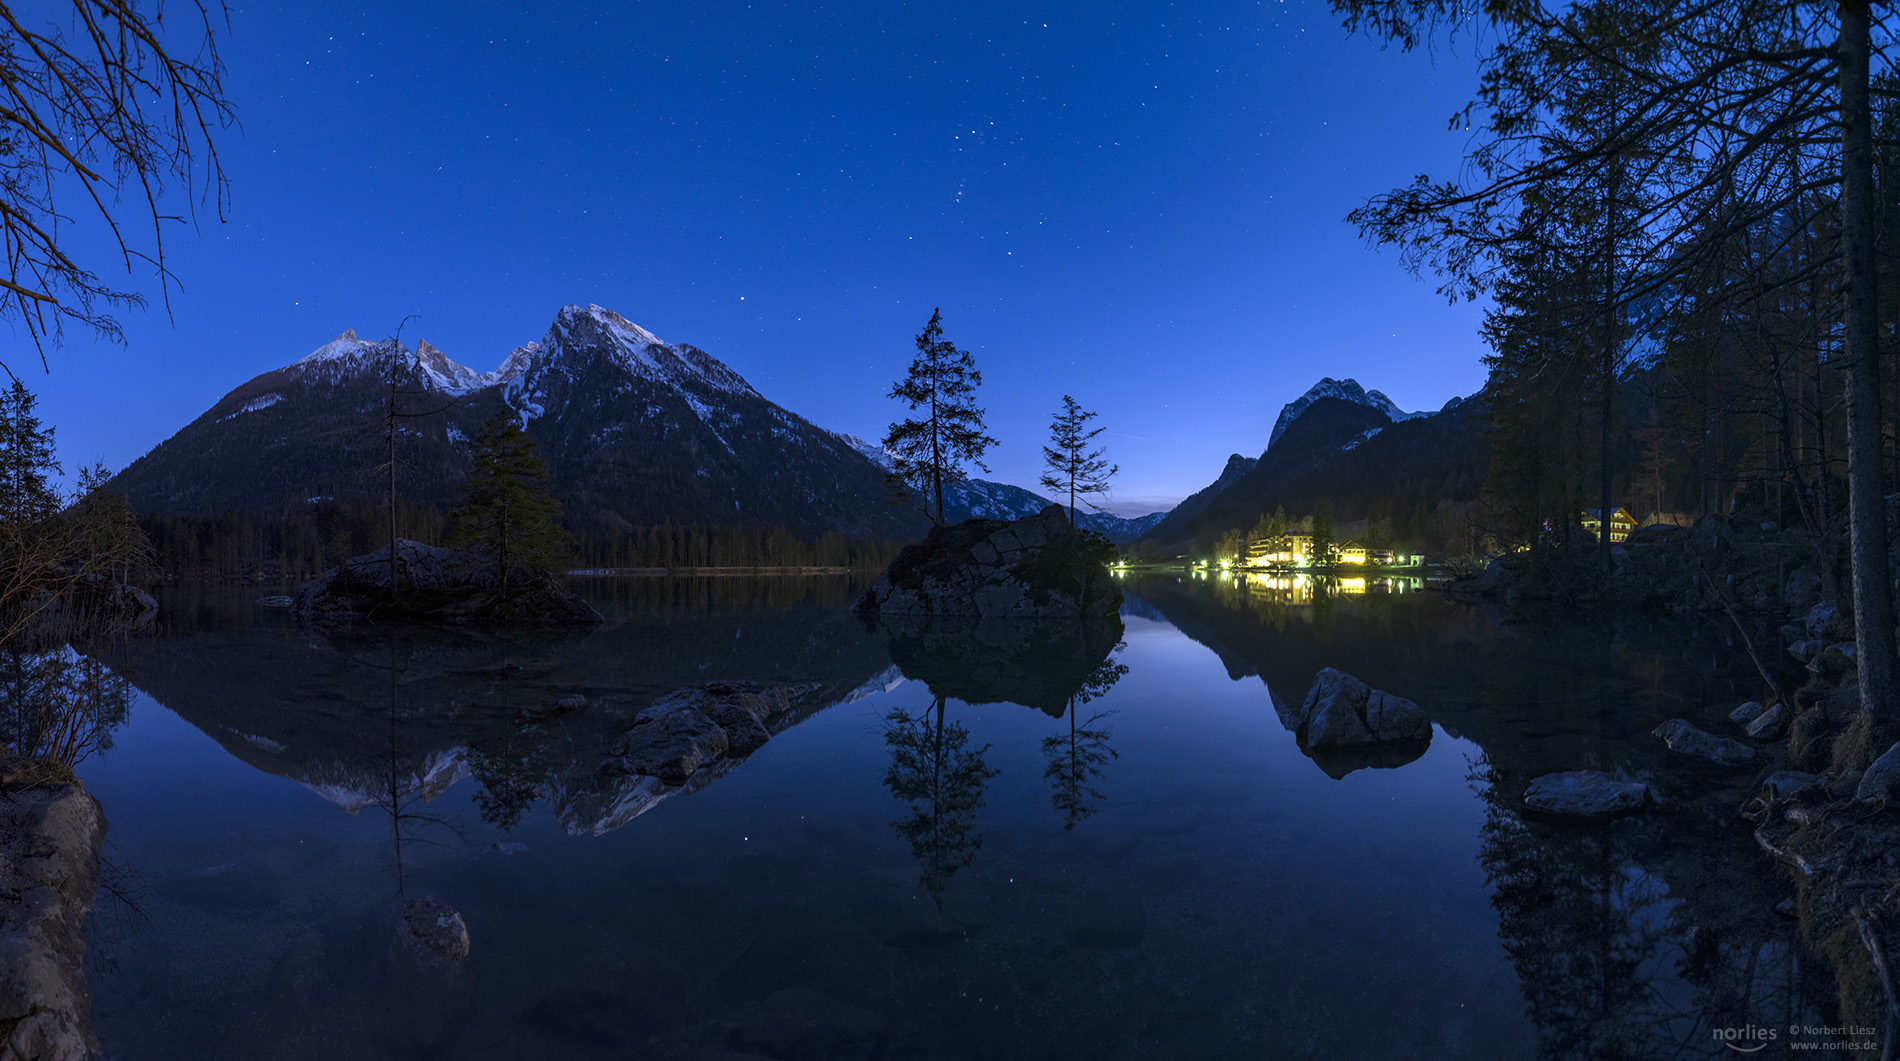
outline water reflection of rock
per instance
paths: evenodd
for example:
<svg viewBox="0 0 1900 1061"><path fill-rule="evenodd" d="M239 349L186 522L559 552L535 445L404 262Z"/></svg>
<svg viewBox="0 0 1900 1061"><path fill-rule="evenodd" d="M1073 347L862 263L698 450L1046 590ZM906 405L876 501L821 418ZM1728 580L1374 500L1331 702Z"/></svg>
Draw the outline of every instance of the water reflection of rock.
<svg viewBox="0 0 1900 1061"><path fill-rule="evenodd" d="M675 624L652 616L579 631L542 629L500 632L411 628L356 628L319 632L287 622L182 633L132 645L107 659L135 685L216 740L231 754L261 770L301 782L348 811L416 799L429 801L467 777L476 779L483 818L510 827L534 800L546 800L570 833L598 833L620 826L667 796L703 787L738 760L722 760L676 787L603 769L638 713L663 694L717 677L797 688L802 695L776 720L774 733L888 678L883 648L846 614L792 607L783 611L704 617ZM391 741L391 678L396 686L396 740ZM566 712L555 705L578 695L587 706Z"/></svg>
<svg viewBox="0 0 1900 1061"><path fill-rule="evenodd" d="M1050 620L923 618L888 616L872 624L883 639L892 662L907 678L925 683L935 695L972 704L1010 702L1042 710L1054 718L1064 717L1072 697L1093 682L1100 682L1099 668L1121 641L1124 627L1118 615L1089 620Z"/></svg>
<svg viewBox="0 0 1900 1061"><path fill-rule="evenodd" d="M1715 776L1677 763L1649 731L1665 718L1701 710L1718 718L1750 694L1751 666L1719 629L1620 619L1614 624L1506 625L1477 609L1435 598L1413 602L1370 594L1296 612L1273 600L1153 578L1133 587L1132 601L1218 652L1235 681L1259 675L1285 720L1321 667L1336 666L1381 687L1419 697L1446 733L1475 742L1485 755L1471 778L1486 807L1479 850L1504 943L1540 1037L1540 1058L1730 1057L1718 1029L1831 1023L1817 1000L1830 997L1822 964L1805 958L1793 923L1772 912L1789 890L1734 818L1750 777ZM1658 791L1658 805L1642 815L1586 827L1526 819L1521 796L1539 774L1588 767L1613 770L1645 781Z"/></svg>

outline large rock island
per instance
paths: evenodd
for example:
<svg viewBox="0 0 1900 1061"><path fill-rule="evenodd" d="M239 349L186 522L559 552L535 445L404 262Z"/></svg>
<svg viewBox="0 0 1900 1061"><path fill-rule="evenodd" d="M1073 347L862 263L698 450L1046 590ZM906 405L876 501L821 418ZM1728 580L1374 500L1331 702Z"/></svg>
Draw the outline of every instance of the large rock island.
<svg viewBox="0 0 1900 1061"><path fill-rule="evenodd" d="M601 614L578 596L566 590L552 573L543 571L517 572L512 582L503 584L492 561L478 548L456 550L397 539L395 564L391 565L388 547L351 559L298 588L291 604L298 617L320 620L399 619L467 625L538 624L583 624L603 622ZM392 573L398 592L390 593Z"/></svg>
<svg viewBox="0 0 1900 1061"><path fill-rule="evenodd" d="M1061 506L1050 505L1039 514L1010 522L977 518L933 528L923 542L906 547L857 602L856 609L866 615L948 616L988 618L1090 618L1117 615L1124 597L1105 567L1114 554L1113 545L1097 534L1071 528Z"/></svg>

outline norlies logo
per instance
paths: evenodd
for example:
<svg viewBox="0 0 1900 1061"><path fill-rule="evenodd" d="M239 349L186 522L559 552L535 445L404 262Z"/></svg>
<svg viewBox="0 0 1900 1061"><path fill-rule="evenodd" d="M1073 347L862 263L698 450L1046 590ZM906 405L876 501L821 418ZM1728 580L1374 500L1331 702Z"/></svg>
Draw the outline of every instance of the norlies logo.
<svg viewBox="0 0 1900 1061"><path fill-rule="evenodd" d="M1712 1029L1712 1036L1715 1040L1723 1042L1729 1049L1744 1053L1753 1053L1764 1049L1779 1038L1777 1029L1749 1024L1744 1026Z"/></svg>

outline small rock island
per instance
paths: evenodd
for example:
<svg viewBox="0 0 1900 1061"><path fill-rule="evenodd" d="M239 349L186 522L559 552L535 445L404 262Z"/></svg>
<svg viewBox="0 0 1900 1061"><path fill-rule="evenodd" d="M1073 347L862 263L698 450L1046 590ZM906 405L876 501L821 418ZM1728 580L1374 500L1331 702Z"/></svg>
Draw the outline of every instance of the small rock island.
<svg viewBox="0 0 1900 1061"><path fill-rule="evenodd" d="M1072 528L1061 506L1051 505L1038 514L1011 521L974 518L933 528L922 542L904 548L855 605L858 612L867 615L944 616L983 618L1096 618L1118 614L1124 594L1110 576L1105 563L1116 554L1113 545L1100 535Z"/></svg>

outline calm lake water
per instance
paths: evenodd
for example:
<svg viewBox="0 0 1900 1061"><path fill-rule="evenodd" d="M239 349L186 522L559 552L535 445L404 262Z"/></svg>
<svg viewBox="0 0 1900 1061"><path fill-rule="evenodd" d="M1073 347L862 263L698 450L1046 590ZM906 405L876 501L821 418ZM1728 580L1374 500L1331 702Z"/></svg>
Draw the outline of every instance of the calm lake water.
<svg viewBox="0 0 1900 1061"><path fill-rule="evenodd" d="M170 592L160 632L110 659L138 690L128 723L80 771L109 816L109 883L91 927L95 1025L108 1058L842 1058L939 1059L1728 1057L1717 1028L1825 1021L1833 988L1772 907L1789 894L1735 815L1748 780L1677 765L1647 731L1675 716L1727 733L1726 711L1760 691L1742 652L1715 623L1512 624L1413 585L1130 578L1122 630L869 629L849 614L851 578L582 580L610 622L598 631L515 635L306 628L240 590ZM750 756L669 795L603 767L633 715L663 693L716 679L781 684L800 693L791 724ZM1409 763L1314 762L1281 721L1325 665L1421 703L1437 724L1429 749ZM1589 766L1651 781L1659 806L1604 828L1569 828L1519 820L1516 803L1531 776ZM398 938L402 896L446 901L464 915L473 949L461 966L431 965ZM523 712L578 693L586 708L532 721Z"/></svg>

